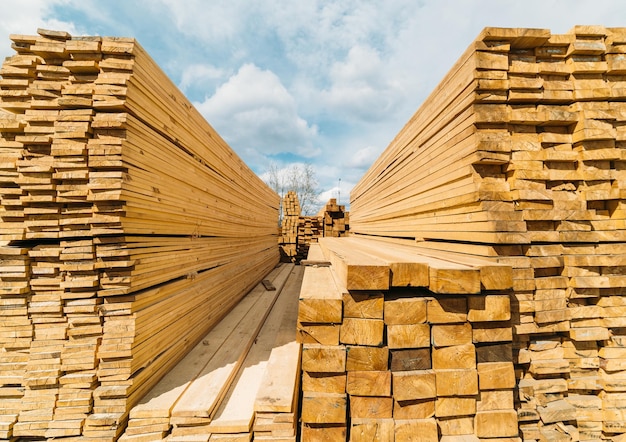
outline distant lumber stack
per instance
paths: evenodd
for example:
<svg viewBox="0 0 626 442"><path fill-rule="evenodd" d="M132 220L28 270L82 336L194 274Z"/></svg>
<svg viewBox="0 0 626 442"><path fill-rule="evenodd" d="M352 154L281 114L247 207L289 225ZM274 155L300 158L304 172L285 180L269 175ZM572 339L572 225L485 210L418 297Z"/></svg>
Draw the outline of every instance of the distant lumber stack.
<svg viewBox="0 0 626 442"><path fill-rule="evenodd" d="M515 399L521 439L528 440L593 440L621 437L626 433L624 406L617 401L626 393L626 279L625 152L626 142L626 28L607 28L600 26L576 26L566 34L556 35L542 29L485 28L429 97L354 188L351 194L351 230L353 234L417 243L420 253L443 259L454 257L481 257L513 267L512 323L518 394ZM477 418L473 434L479 435Z"/></svg>
<svg viewBox="0 0 626 442"><path fill-rule="evenodd" d="M129 38L76 37L63 32L39 30L39 36L11 35L15 55L7 58L0 69L0 107L9 112L0 112L0 296L0 438L74 438L82 440L115 440L124 428L131 407L278 263L276 224L280 199L245 165L164 74L137 42Z"/></svg>
<svg viewBox="0 0 626 442"><path fill-rule="evenodd" d="M302 216L297 193L291 189L283 198L283 217L281 223L281 231L280 248L283 260L293 262L298 262L307 256L309 245L317 241L324 233L320 216Z"/></svg>
<svg viewBox="0 0 626 442"><path fill-rule="evenodd" d="M349 212L345 211L345 205L337 205L337 201L335 198L331 198L324 207L320 209L318 216L323 218L324 229L323 236L326 237L337 237L346 236L349 230Z"/></svg>

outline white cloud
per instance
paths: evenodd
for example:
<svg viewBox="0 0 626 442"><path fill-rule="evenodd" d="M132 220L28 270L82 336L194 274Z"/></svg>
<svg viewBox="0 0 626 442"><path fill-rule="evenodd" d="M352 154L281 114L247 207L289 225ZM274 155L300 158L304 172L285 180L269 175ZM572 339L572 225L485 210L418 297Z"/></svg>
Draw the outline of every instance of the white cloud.
<svg viewBox="0 0 626 442"><path fill-rule="evenodd" d="M192 64L184 67L179 85L179 88L184 92L190 89L194 89L200 87L208 82L213 82L216 80L223 79L229 72L225 69L208 64Z"/></svg>
<svg viewBox="0 0 626 442"><path fill-rule="evenodd" d="M253 13L255 9L254 3L238 0L212 0L208 3L204 0L186 0L182 2L178 0L160 0L168 9L170 15L180 32L205 41L205 43L212 44L237 38L245 28L245 22Z"/></svg>
<svg viewBox="0 0 626 442"><path fill-rule="evenodd" d="M261 69L253 64L245 64L225 83L219 87L213 96L195 105L199 110L229 144L235 148L260 150L266 155L291 152L307 157L315 156L319 151L312 145L319 129L299 116L295 100L276 75L270 71Z"/></svg>
<svg viewBox="0 0 626 442"><path fill-rule="evenodd" d="M355 168L361 168L366 169L370 167L380 154L380 149L373 146L367 146L360 149L350 156L347 162L347 166Z"/></svg>
<svg viewBox="0 0 626 442"><path fill-rule="evenodd" d="M403 98L403 92L401 87L389 73L385 63L381 58L379 52L369 47L358 45L351 48L345 60L334 63L330 70L330 79L332 83L329 89L323 91L322 96L330 110L340 119L353 119L365 121L373 121L389 117L393 110Z"/></svg>

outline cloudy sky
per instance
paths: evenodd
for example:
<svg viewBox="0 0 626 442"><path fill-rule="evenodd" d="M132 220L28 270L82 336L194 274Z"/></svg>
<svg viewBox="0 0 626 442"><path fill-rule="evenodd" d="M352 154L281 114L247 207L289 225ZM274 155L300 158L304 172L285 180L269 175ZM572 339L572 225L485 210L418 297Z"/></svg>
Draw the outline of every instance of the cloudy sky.
<svg viewBox="0 0 626 442"><path fill-rule="evenodd" d="M349 191L416 110L484 26L548 28L554 33L565 33L577 24L626 26L626 0L245 0L0 0L0 57L12 55L9 34L35 34L38 27L67 31L74 35L99 35L135 37L220 134L256 173L262 176L272 164L280 168L296 162L312 164L322 192L321 202L337 196L346 205Z"/></svg>

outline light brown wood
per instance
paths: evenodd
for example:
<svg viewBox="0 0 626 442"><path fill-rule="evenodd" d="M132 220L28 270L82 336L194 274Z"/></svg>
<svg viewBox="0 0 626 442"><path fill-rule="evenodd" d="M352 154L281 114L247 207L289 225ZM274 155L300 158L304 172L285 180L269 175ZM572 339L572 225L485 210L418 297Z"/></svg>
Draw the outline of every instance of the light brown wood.
<svg viewBox="0 0 626 442"><path fill-rule="evenodd" d="M387 369L389 365L389 351L388 347L356 346L347 346L346 365L346 371L365 371L369 370L378 371L383 371Z"/></svg>
<svg viewBox="0 0 626 442"><path fill-rule="evenodd" d="M354 251L348 246L343 244L334 238L320 238L319 242L326 258L332 263L335 272L339 279L338 283L348 290L385 290L389 288L389 268L386 263L372 256L368 256Z"/></svg>
<svg viewBox="0 0 626 442"><path fill-rule="evenodd" d="M516 384L513 362L485 362L483 363L478 363L477 366L479 381L479 386L480 390L490 390L513 389Z"/></svg>
<svg viewBox="0 0 626 442"><path fill-rule="evenodd" d="M425 323L427 318L427 299L413 296L399 296L389 297L385 300L384 307L384 320L386 325L397 325L408 324Z"/></svg>
<svg viewBox="0 0 626 442"><path fill-rule="evenodd" d="M278 258L275 246L277 197L228 147L133 39L90 37L72 38L68 33L39 29L37 36L11 36L17 54L3 64L1 92L0 104L21 115L17 118L2 118L0 141L3 176L12 179L11 192L2 185L2 242L29 240L32 265L20 278L30 281L30 336L16 327L12 346L33 349L24 367L31 366L17 383L27 388L22 407L29 408L30 395L39 396L42 413L18 421L14 433L26 437L97 437L115 439L121 435L131 409L245 294L276 265ZM77 405L63 392L50 408L48 393L58 384L88 392L93 406ZM162 434L164 422L134 422L132 438L141 439L140 432ZM26 292L13 268L13 282L2 286L18 295ZM258 189L254 198L248 191ZM40 369L32 369L39 359Z"/></svg>
<svg viewBox="0 0 626 442"><path fill-rule="evenodd" d="M346 391L349 395L364 396L391 396L391 391L392 377L390 371L348 371L347 376Z"/></svg>
<svg viewBox="0 0 626 442"><path fill-rule="evenodd" d="M409 442L414 441L435 442L439 440L436 421L433 419L395 419L395 440L401 440Z"/></svg>
<svg viewBox="0 0 626 442"><path fill-rule="evenodd" d="M382 292L358 292L355 291L351 292L343 293L343 318L383 319L384 293Z"/></svg>
<svg viewBox="0 0 626 442"><path fill-rule="evenodd" d="M369 441L373 440L380 441L393 442L395 439L395 425L393 419L357 419L351 419L350 439L353 441Z"/></svg>
<svg viewBox="0 0 626 442"><path fill-rule="evenodd" d="M451 324L433 325L431 329L431 339L434 347L442 347L467 344L472 342L472 327L470 323L463 323L461 324Z"/></svg>
<svg viewBox="0 0 626 442"><path fill-rule="evenodd" d="M393 402L392 397L383 397L361 396L349 395L350 405L350 419L361 418L370 420L373 419L385 419L392 418Z"/></svg>
<svg viewBox="0 0 626 442"><path fill-rule="evenodd" d="M422 348L430 347L430 328L429 324L421 324L390 325L387 326L387 332L388 348L393 349Z"/></svg>
<svg viewBox="0 0 626 442"><path fill-rule="evenodd" d="M302 284L302 288L300 292L300 298L298 316L298 320L303 323L340 323L342 318L342 293L336 285L331 271L328 267L310 268L307 267Z"/></svg>
<svg viewBox="0 0 626 442"><path fill-rule="evenodd" d="M373 319L351 318L343 318L340 330L340 343L349 345L373 346L377 347L383 345L384 329L384 324L382 319Z"/></svg>
<svg viewBox="0 0 626 442"><path fill-rule="evenodd" d="M445 347L432 348L432 362L434 370L447 369L471 369L476 367L476 352L473 344L469 343L469 344L456 345Z"/></svg>
<svg viewBox="0 0 626 442"><path fill-rule="evenodd" d="M512 410L510 411L485 411L476 413L476 428L475 430L478 437L485 437L489 434L489 437L518 437L517 418L516 412Z"/></svg>
<svg viewBox="0 0 626 442"><path fill-rule="evenodd" d="M303 392L301 419L304 424L341 424L345 425L347 421L347 399L346 394L318 393L311 392Z"/></svg>
<svg viewBox="0 0 626 442"><path fill-rule="evenodd" d="M410 401L437 398L436 383L436 372L432 370L414 370L412 371L395 371L392 373L393 379L393 396L395 401Z"/></svg>
<svg viewBox="0 0 626 442"><path fill-rule="evenodd" d="M302 350L302 371L325 373L338 373L345 372L346 362L346 348L343 346L330 346L311 344L304 344Z"/></svg>

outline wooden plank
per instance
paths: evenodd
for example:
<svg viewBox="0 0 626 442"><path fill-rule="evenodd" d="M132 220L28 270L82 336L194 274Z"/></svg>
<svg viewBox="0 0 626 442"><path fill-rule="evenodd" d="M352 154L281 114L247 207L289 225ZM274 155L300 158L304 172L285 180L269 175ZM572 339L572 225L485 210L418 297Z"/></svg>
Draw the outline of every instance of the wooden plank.
<svg viewBox="0 0 626 442"><path fill-rule="evenodd" d="M191 384L177 401L172 411L172 423L185 423L187 418L202 418L210 420L214 414L228 387L245 357L248 350L252 345L276 298L277 291L266 292L258 309L264 314L260 315L252 312L246 315L242 322L242 326L234 333L230 335L214 356L206 365Z"/></svg>
<svg viewBox="0 0 626 442"><path fill-rule="evenodd" d="M309 392L303 392L302 404L301 419L304 424L340 424L345 425L347 421L347 399L346 394L319 393Z"/></svg>
<svg viewBox="0 0 626 442"><path fill-rule="evenodd" d="M339 283L348 290L385 290L389 288L389 268L386 263L375 258L352 251L350 247L347 247L335 238L320 238L319 242L328 260L331 261L334 270L339 279Z"/></svg>
<svg viewBox="0 0 626 442"><path fill-rule="evenodd" d="M298 308L297 297L304 272L302 268L294 267L294 274L290 277L289 282L283 289L283 296L287 297L290 305L286 308L280 323L281 325L270 355L265 373L255 399L254 408L256 412L294 412L294 397L297 392L300 370L301 346L296 342L295 325L295 312Z"/></svg>
<svg viewBox="0 0 626 442"><path fill-rule="evenodd" d="M307 267L302 284L300 295L298 317L298 321L302 323L340 323L342 318L342 293L336 284L331 270L327 267Z"/></svg>
<svg viewBox="0 0 626 442"><path fill-rule="evenodd" d="M411 371L395 371L392 373L393 379L393 396L395 401L411 401L427 399L433 399L437 397L436 384L436 372L432 370L413 370Z"/></svg>
<svg viewBox="0 0 626 442"><path fill-rule="evenodd" d="M278 400L286 401L282 411L293 412L294 391L299 371L299 347L295 342L294 327L293 315L290 319L288 313L294 313L297 302L297 295L301 282L295 272L302 273L302 268L298 266L290 266L291 270L287 280L281 289L279 295L260 329L250 350L244 359L237 375L208 426L208 430L212 433L221 434L236 434L251 433L255 412L259 404L258 400L261 387L266 390L272 387L272 377L281 382L286 381L286 392L280 397L273 396ZM289 342L295 345L289 358L279 362L280 371L269 372L270 368L269 363L277 338L282 329L293 337ZM274 290L268 289L264 283L265 294L277 290L273 284ZM283 325L283 319L287 315L288 325Z"/></svg>

